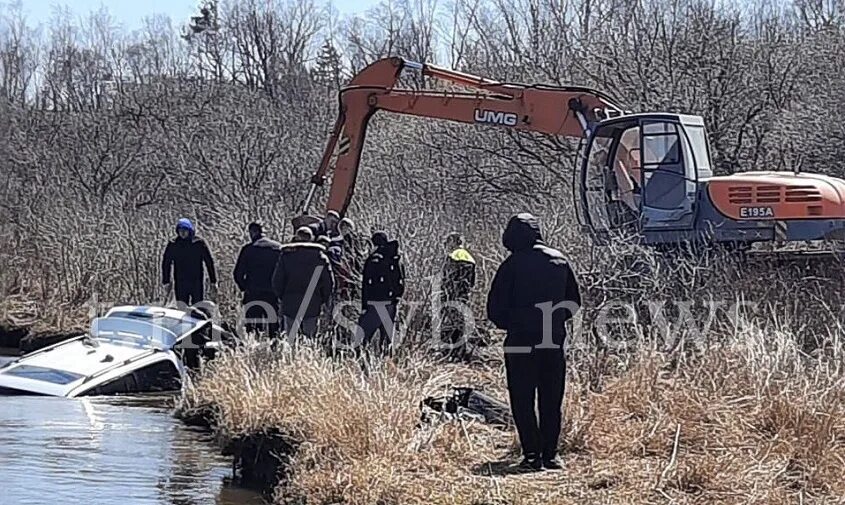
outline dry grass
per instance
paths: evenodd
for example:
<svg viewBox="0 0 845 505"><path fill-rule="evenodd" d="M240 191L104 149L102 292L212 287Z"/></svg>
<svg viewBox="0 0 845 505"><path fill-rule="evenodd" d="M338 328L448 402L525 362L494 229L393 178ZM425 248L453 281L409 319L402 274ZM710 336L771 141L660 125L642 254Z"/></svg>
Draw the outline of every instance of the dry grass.
<svg viewBox="0 0 845 505"><path fill-rule="evenodd" d="M280 484L275 497L280 504L304 498L306 503L389 504L598 503L784 503L839 502L845 494L842 470L845 459L845 426L840 355L820 360L804 356L791 335L748 328L677 366L673 356L645 350L629 358L627 369L606 381L601 393L592 393L577 373L579 363L572 363L566 403L566 427L561 447L566 461L565 472L512 476L509 466L518 460L514 434L473 422L444 421L420 426L418 403L424 396L441 392L451 384L476 383L503 397L500 359L474 367L441 364L421 356L369 365L367 374L356 361L334 361L308 346L276 352L258 344L232 351L208 367L186 394L186 406L213 405L219 410L219 430L229 437L277 429L300 444L292 464L290 481Z"/></svg>

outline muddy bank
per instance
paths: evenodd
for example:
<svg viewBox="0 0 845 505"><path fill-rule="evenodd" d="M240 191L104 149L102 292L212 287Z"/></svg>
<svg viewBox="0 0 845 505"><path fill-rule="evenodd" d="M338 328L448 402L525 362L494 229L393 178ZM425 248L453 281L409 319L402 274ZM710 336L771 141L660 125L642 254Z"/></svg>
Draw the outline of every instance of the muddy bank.
<svg viewBox="0 0 845 505"><path fill-rule="evenodd" d="M216 425L217 413L214 409L208 407L200 409L177 410L175 416L187 425L202 428L214 434L223 456L232 457L233 476L238 485L261 493L266 499L272 499L276 488L287 476L291 457L296 453L296 444L279 432L275 431L232 437L220 432Z"/></svg>
<svg viewBox="0 0 845 505"><path fill-rule="evenodd" d="M30 327L16 326L4 322L0 322L0 347L7 348L20 349L20 344L23 338L30 334Z"/></svg>
<svg viewBox="0 0 845 505"><path fill-rule="evenodd" d="M10 349L19 353L28 353L57 343L77 336L85 332L83 330L51 331L37 330L31 326L18 326L7 323L0 322L0 348Z"/></svg>
<svg viewBox="0 0 845 505"><path fill-rule="evenodd" d="M60 342L78 336L84 332L77 330L72 331L56 332L38 332L29 334L21 340L20 347L21 352L25 353L34 351Z"/></svg>
<svg viewBox="0 0 845 505"><path fill-rule="evenodd" d="M239 485L261 492L268 500L272 497L277 486L287 479L290 461L296 450L296 445L279 432L268 432L222 441L222 455L233 457L233 468Z"/></svg>

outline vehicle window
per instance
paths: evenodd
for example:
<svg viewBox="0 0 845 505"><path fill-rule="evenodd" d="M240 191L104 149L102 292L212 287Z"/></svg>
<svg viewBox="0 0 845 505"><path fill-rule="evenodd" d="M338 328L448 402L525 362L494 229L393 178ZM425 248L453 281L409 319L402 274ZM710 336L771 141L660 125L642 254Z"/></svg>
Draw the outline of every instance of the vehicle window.
<svg viewBox="0 0 845 505"><path fill-rule="evenodd" d="M82 375L62 370L58 370L49 368L29 365L21 365L4 372L8 375L57 384L63 385L68 384L84 377Z"/></svg>
<svg viewBox="0 0 845 505"><path fill-rule="evenodd" d="M128 394L138 392L137 385L134 376L131 374L127 374L89 390L82 394L82 396L98 396L111 395Z"/></svg>
<svg viewBox="0 0 845 505"><path fill-rule="evenodd" d="M114 312L108 317L117 317L145 321L160 326L173 332L178 336L188 331L196 325L198 321L191 319L181 319L148 313L136 312Z"/></svg>
<svg viewBox="0 0 845 505"><path fill-rule="evenodd" d="M595 186L595 189L601 189L603 186L604 175L607 163L609 153L612 143L612 138L608 137L595 137L589 153L587 177L587 183L591 186Z"/></svg>
<svg viewBox="0 0 845 505"><path fill-rule="evenodd" d="M178 370L172 362L168 361L160 361L160 362L150 365L135 372L139 392L148 392L171 391L180 389L181 385L181 377Z"/></svg>
<svg viewBox="0 0 845 505"><path fill-rule="evenodd" d="M180 335L193 328L193 324L189 322L180 322L181 327L172 325L168 328L157 323L155 319L130 318L116 315L98 318L92 321L90 334L100 340L138 346L147 346L163 348L171 348L177 341Z"/></svg>
<svg viewBox="0 0 845 505"><path fill-rule="evenodd" d="M594 227L600 230L606 230L610 228L610 222L606 210L604 199L607 184L606 176L608 156L613 141L612 137L600 136L595 136L589 151L584 179L585 207L584 211Z"/></svg>
<svg viewBox="0 0 845 505"><path fill-rule="evenodd" d="M676 129L674 124L663 121L657 121L653 120L650 122L645 123L643 129L643 133L646 135L676 134Z"/></svg>
<svg viewBox="0 0 845 505"><path fill-rule="evenodd" d="M685 128L694 154L699 177L707 177L712 176L712 169L709 154L707 140L704 127L700 126L691 126L687 125Z"/></svg>
<svg viewBox="0 0 845 505"><path fill-rule="evenodd" d="M152 364L103 384L84 393L83 396L117 395L124 394L171 391L179 390L181 386L181 376L173 363L165 360Z"/></svg>
<svg viewBox="0 0 845 505"><path fill-rule="evenodd" d="M620 191L637 191L640 183L641 160L640 137L640 128L637 126L625 130L620 137L619 144L615 151L614 162L611 168L616 177Z"/></svg>
<svg viewBox="0 0 845 505"><path fill-rule="evenodd" d="M643 151L642 155L644 164L675 164L679 162L679 138L675 124L670 123L646 123L644 127L643 144Z"/></svg>
<svg viewBox="0 0 845 505"><path fill-rule="evenodd" d="M45 396L44 394L32 392L31 391L21 390L5 387L0 387L0 396Z"/></svg>

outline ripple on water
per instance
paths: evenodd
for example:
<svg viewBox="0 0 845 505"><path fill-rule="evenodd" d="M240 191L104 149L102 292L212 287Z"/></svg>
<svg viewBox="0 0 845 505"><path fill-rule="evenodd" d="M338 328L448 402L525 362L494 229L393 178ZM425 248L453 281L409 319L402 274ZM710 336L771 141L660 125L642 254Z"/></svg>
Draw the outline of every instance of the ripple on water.
<svg viewBox="0 0 845 505"><path fill-rule="evenodd" d="M73 503L104 505L165 504L209 504L230 505L262 502L255 494L223 486L224 479L231 474L231 460L219 454L208 435L186 427L171 416L166 398L118 399L97 398L73 400L58 398L16 396L0 398L0 480L3 489L0 503L20 504Z"/></svg>

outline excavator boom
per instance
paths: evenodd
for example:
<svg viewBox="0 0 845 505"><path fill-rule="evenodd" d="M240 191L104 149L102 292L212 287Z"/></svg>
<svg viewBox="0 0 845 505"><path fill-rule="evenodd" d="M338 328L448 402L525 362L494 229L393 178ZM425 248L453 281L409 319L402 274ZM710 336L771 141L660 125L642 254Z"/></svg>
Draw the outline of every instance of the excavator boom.
<svg viewBox="0 0 845 505"><path fill-rule="evenodd" d="M670 250L691 243L712 247L722 245L735 250L747 250L760 241L778 244L836 241L838 251L845 242L845 180L817 175L776 172L756 172L714 177L704 118L698 116L666 112L625 113L613 99L600 92L586 87L513 84L398 58L386 58L364 68L340 93L340 112L302 211L306 215L318 188L332 175L327 209L344 214L353 195L369 120L377 110L470 124L491 125L558 136L587 138L580 161L575 215L597 244L605 244L617 236L634 237L641 243ZM432 86L421 90L398 86L404 70L414 70L429 78Z"/></svg>
<svg viewBox="0 0 845 505"><path fill-rule="evenodd" d="M340 112L318 169L311 179L313 185L302 211L307 214L318 186L323 186L333 164L332 181L326 209L344 214L350 203L354 190L369 120L375 112L382 110L402 114L474 124L501 126L526 131L580 138L589 136L593 124L605 118L620 115L623 111L609 96L590 88L571 86L564 87L510 84L426 64L407 61L401 58L386 58L373 63L358 73L340 93ZM396 87L402 72L407 69L416 70L426 76L454 85L420 90Z"/></svg>

